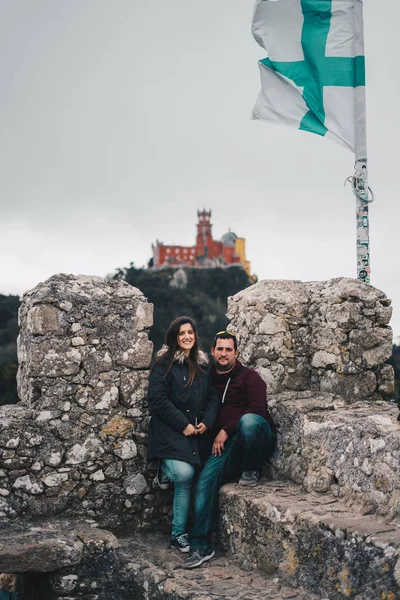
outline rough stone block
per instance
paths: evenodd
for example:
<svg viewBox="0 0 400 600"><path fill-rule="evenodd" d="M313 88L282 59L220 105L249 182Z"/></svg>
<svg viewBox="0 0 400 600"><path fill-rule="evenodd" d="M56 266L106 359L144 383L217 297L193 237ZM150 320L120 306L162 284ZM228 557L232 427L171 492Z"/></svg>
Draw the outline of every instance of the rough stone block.
<svg viewBox="0 0 400 600"><path fill-rule="evenodd" d="M93 433L81 443L75 444L66 451L66 464L76 465L87 462L89 460L95 460L104 454L104 449L100 440Z"/></svg>
<svg viewBox="0 0 400 600"><path fill-rule="evenodd" d="M153 314L154 308L152 304L146 302L142 302L137 305L135 319L136 317L136 326L138 331L142 331L150 328L153 324Z"/></svg>
<svg viewBox="0 0 400 600"><path fill-rule="evenodd" d="M252 490L240 488L233 483L223 487L220 496L220 538L224 546L239 565L248 570L258 568L270 574L274 573L294 586L301 584L313 593L318 593L331 600L345 600L349 598L363 600L390 598L394 600L400 597L397 576L399 568L400 532L397 528L369 515L363 516L351 511L346 505L331 495L304 493L301 488L284 482L275 481L266 483Z"/></svg>
<svg viewBox="0 0 400 600"><path fill-rule="evenodd" d="M320 390L324 393L333 393L345 398L350 402L358 401L362 399L369 398L377 390L377 382L375 373L372 371L364 371L357 374L350 373L346 374L332 371L325 371L320 381Z"/></svg>
<svg viewBox="0 0 400 600"><path fill-rule="evenodd" d="M28 332L34 335L43 335L47 333L64 333L63 329L60 326L61 316L62 314L60 310L53 306L49 305L36 305L30 309L27 315L27 328Z"/></svg>
<svg viewBox="0 0 400 600"><path fill-rule="evenodd" d="M124 418L118 415L114 415L101 429L100 434L108 436L117 437L125 437L134 427L134 423L132 420Z"/></svg>
<svg viewBox="0 0 400 600"><path fill-rule="evenodd" d="M299 394L286 394L270 398L270 407L275 420L279 423L278 449L271 460L279 477L286 477L302 485L310 491L325 492L330 491L345 501L350 506L354 505L364 512L376 512L400 523L400 475L398 467L400 463L400 427L397 420L398 410L393 404L382 402L372 404L364 401L348 407L338 396L315 394L304 392L302 399Z"/></svg>
<svg viewBox="0 0 400 600"><path fill-rule="evenodd" d="M13 573L33 572L38 573L52 572L59 569L78 565L82 560L84 545L75 535L67 532L62 533L43 530L39 527L31 527L27 529L15 525L1 528L0 549L0 572Z"/></svg>
<svg viewBox="0 0 400 600"><path fill-rule="evenodd" d="M391 329L381 327L369 330L366 332L354 330L350 332L349 339L350 342L349 347L351 358L356 364L363 360L367 368L381 366L392 354L392 333Z"/></svg>
<svg viewBox="0 0 400 600"><path fill-rule="evenodd" d="M153 343L147 339L147 334L141 333L138 334L138 338L134 345L123 350L116 356L116 364L122 366L134 369L148 369L151 363L153 348Z"/></svg>
<svg viewBox="0 0 400 600"><path fill-rule="evenodd" d="M36 342L31 344L27 367L32 377L36 377L45 376L49 378L56 378L70 375L74 375L78 373L82 357L78 349L70 347L68 342L65 338L62 340L53 339L50 341L39 338Z"/></svg>
<svg viewBox="0 0 400 600"><path fill-rule="evenodd" d="M148 385L149 372L140 370L141 371L126 371L121 373L120 400L121 404L128 407L141 409L144 416L146 413L146 408L145 404Z"/></svg>
<svg viewBox="0 0 400 600"><path fill-rule="evenodd" d="M382 384L377 383L377 372L392 354L392 331L387 327L390 317L390 302L383 292L352 279L341 278L324 282L262 281L228 299L228 316L231 320L229 328L238 333L238 340L241 356L246 365L256 368L264 378L271 393L309 389L340 394L350 403L366 397L379 401L391 386L388 371Z"/></svg>

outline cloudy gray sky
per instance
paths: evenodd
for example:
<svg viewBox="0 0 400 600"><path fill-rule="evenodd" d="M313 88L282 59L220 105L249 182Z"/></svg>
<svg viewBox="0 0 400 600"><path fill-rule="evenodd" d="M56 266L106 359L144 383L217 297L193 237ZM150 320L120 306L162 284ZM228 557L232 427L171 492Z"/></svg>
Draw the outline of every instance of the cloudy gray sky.
<svg viewBox="0 0 400 600"><path fill-rule="evenodd" d="M249 33L254 0L28 0L0 1L0 188L1 216L0 231L1 273L0 293L22 293L54 273L65 272L104 275L132 262L141 267L151 256L151 243L157 238L167 243L193 245L197 208L212 208L215 237L219 238L229 227L245 239L253 271L261 278L314 280L356 275L355 198L343 182L352 172L354 156L327 140L306 133L249 120L259 86L257 60L264 55ZM367 1L365 7L370 183L377 197L370 210L372 282L394 300L394 336L400 336L400 282L397 261L400 245L397 233L400 220L399 194L397 189L400 85L398 75L400 5L397 0Z"/></svg>

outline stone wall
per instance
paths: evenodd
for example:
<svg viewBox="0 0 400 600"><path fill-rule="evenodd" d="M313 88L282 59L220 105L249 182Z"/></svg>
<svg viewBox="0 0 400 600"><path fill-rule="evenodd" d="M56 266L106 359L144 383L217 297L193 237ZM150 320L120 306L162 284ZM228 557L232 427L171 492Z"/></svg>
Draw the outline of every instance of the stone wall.
<svg viewBox="0 0 400 600"><path fill-rule="evenodd" d="M18 384L21 404L0 408L0 518L52 516L58 514L87 516L112 529L127 523L145 527L171 507L151 491L146 461L146 437L148 418L145 398L152 350L146 331L152 324L152 308L139 290L123 282L83 276L57 275L25 294L20 311L19 368ZM393 386L393 370L383 362L391 355L392 332L388 325L391 314L390 302L382 292L352 279L339 279L326 282L263 281L229 299L230 328L238 332L242 361L255 368L267 382L271 408L280 428L278 450L273 461L277 475L287 477L311 490L325 492L330 489L350 502L358 501L371 509L397 516L400 492L395 466L398 462L396 422L390 429L376 422L377 403ZM353 436L365 439L351 452ZM372 409L357 406L373 400ZM351 404L359 411L351 415L347 410Z"/></svg>
<svg viewBox="0 0 400 600"><path fill-rule="evenodd" d="M22 573L21 580L29 583L40 572L47 578L54 597L108 600L114 597L113 583L121 579L128 598L132 589L140 597L138 584L147 569L120 548L115 536L100 527L135 532L130 543L136 549L138 529L158 526L171 509L170 495L153 491L146 461L148 418L146 394L152 350L148 337L153 308L139 290L123 282L83 276L56 275L24 296L20 311L19 368L18 385L21 403L0 408L0 570ZM278 447L272 461L273 474L301 485L301 493L310 492L307 502L318 507L308 521L318 523L320 504L333 514L332 504L342 499L341 515L354 525L348 505L362 506L362 513L379 513L395 525L400 524L400 433L396 406L382 399L393 387L393 370L383 362L391 355L390 302L382 292L354 280L340 279L324 282L263 281L229 299L230 328L238 333L242 362L256 369L267 382L271 411L279 426ZM304 512L299 504L299 518L291 518L300 490L296 485L282 491L277 514L273 504L279 492L271 492L269 509L264 486L255 489L251 506L248 492L235 489L221 492L222 517L229 540L239 532L244 549L250 538L265 547L281 533L288 556L302 556ZM393 528L380 525L361 539L348 537L346 526L333 520L319 528L317 547L331 549L330 540L336 535L335 552L339 557L357 543L360 551L389 571L385 590L391 588L398 552L397 543L381 552L380 540L370 552L368 537L378 530L391 537ZM270 528L267 538L261 531L262 509L275 519L281 506L289 525ZM295 521L299 523L299 547L286 546ZM238 504L229 500L229 494L244 495ZM338 590L332 598L357 597ZM321 564L331 580L331 562ZM261 505L259 522L252 508ZM149 596L145 577L143 597ZM312 556L310 573L316 573ZM316 538L309 528L309 540Z"/></svg>
<svg viewBox="0 0 400 600"><path fill-rule="evenodd" d="M384 394L393 390L393 369L384 362L392 355L392 332L388 325L392 313L391 302L382 291L352 279L341 278L323 282L309 282L270 280L262 281L230 298L228 304L228 317L231 321L230 328L239 333L241 356L246 365L254 367L268 383L269 393L274 394L285 391L304 391L327 392L339 395L351 403L363 398L378 399Z"/></svg>
<svg viewBox="0 0 400 600"><path fill-rule="evenodd" d="M254 367L267 382L270 408L279 429L277 450L272 459L273 476L292 480L311 492L330 493L341 498L349 505L358 505L363 512L378 513L396 521L400 519L400 480L398 467L400 459L400 425L397 420L398 411L395 405L384 401L384 397L393 390L393 368L384 363L392 354L392 332L388 325L391 315L390 301L383 292L352 279L336 279L327 282L263 281L229 299L228 308L231 329L239 333L239 346L242 360L249 366Z"/></svg>
<svg viewBox="0 0 400 600"><path fill-rule="evenodd" d="M170 510L170 502L150 490L151 478L146 467L146 440L148 421L146 393L152 349L147 332L152 323L152 308L139 290L125 283L84 276L56 275L24 296L20 312L19 369L18 384L21 404L0 408L0 519L15 519L59 515L87 517L114 530L128 523L136 528L148 526ZM400 483L397 474L399 440L395 413L381 398L393 385L393 370L383 362L391 355L390 302L382 292L355 280L341 279L324 282L263 281L229 299L230 328L238 332L242 361L258 370L267 382L271 409L280 427L278 450L273 460L276 473L303 485L309 490L335 493L349 502L357 502L395 518L400 509Z"/></svg>
<svg viewBox="0 0 400 600"><path fill-rule="evenodd" d="M123 282L83 276L56 275L24 295L20 311L19 363L18 386L21 402L16 406L1 407L0 428L0 518L49 516L62 513L91 517L108 526L115 527L129 521L146 524L149 484L146 468L146 443L148 416L145 400L153 344L148 340L148 329L152 324L153 307L139 290Z"/></svg>

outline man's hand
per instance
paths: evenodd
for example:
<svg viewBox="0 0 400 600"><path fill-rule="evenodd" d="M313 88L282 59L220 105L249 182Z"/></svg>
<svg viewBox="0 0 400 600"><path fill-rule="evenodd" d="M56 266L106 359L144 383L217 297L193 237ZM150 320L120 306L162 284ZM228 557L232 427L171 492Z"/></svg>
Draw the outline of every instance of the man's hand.
<svg viewBox="0 0 400 600"><path fill-rule="evenodd" d="M203 423L202 422L196 426L197 433L199 434L203 434L207 431L208 427Z"/></svg>
<svg viewBox="0 0 400 600"><path fill-rule="evenodd" d="M198 431L197 430L193 425L189 423L185 428L182 433L186 436L197 435Z"/></svg>
<svg viewBox="0 0 400 600"><path fill-rule="evenodd" d="M221 456L222 452L225 448L225 446L224 445L228 438L228 434L224 431L222 428L214 440L212 448L212 454L215 456Z"/></svg>

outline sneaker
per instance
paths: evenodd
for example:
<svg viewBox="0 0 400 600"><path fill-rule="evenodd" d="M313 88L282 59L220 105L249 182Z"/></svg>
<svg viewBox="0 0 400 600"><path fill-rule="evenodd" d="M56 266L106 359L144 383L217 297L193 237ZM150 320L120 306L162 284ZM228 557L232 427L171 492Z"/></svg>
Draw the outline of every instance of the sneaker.
<svg viewBox="0 0 400 600"><path fill-rule="evenodd" d="M178 549L182 552L185 553L189 552L190 548L190 545L188 541L188 534L186 533L182 533L184 534L179 534L173 538L171 540L170 547L174 549Z"/></svg>
<svg viewBox="0 0 400 600"><path fill-rule="evenodd" d="M202 548L190 551L189 557L184 561L183 566L184 568L189 569L197 567L209 560L215 556L215 552L210 547Z"/></svg>
<svg viewBox="0 0 400 600"><path fill-rule="evenodd" d="M171 482L168 477L163 471L160 464L159 463L155 477L153 481L153 486L165 491L169 489L171 485Z"/></svg>
<svg viewBox="0 0 400 600"><path fill-rule="evenodd" d="M259 472L257 471L243 471L241 477L239 481L239 486L244 486L253 487L258 485L259 477Z"/></svg>

